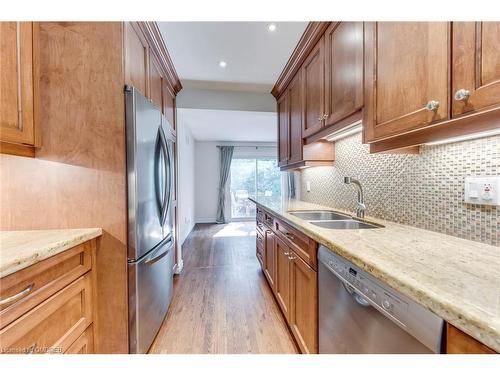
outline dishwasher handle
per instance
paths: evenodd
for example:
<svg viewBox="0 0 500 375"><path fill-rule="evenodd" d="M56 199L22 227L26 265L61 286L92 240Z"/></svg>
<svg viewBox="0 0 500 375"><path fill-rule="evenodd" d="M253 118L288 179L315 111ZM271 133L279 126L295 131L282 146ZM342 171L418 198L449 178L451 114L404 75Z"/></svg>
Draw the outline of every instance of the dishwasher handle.
<svg viewBox="0 0 500 375"><path fill-rule="evenodd" d="M356 303L361 306L366 307L370 306L371 305L368 299L364 296L356 291L353 287L348 284L343 280L341 280L342 284L347 292L351 295Z"/></svg>

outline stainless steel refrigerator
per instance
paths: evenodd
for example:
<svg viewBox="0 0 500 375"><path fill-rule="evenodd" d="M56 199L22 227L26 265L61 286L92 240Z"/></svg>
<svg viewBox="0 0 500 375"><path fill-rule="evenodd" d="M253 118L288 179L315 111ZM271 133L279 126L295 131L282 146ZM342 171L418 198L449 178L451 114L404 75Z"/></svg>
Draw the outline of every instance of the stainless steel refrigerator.
<svg viewBox="0 0 500 375"><path fill-rule="evenodd" d="M174 168L172 131L169 123L158 108L135 88L131 86L125 86L128 197L128 283L129 305L129 353L146 353L151 345L165 317L172 297L174 254L174 239L172 207L173 173Z"/></svg>

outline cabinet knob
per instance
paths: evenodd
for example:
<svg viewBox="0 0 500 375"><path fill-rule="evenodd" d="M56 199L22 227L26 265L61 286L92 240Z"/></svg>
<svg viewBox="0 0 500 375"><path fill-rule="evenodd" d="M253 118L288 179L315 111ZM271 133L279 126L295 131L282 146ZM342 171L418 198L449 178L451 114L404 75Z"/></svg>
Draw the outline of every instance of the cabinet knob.
<svg viewBox="0 0 500 375"><path fill-rule="evenodd" d="M435 100L430 100L426 105L425 109L426 108L429 111L436 111L439 107L439 102Z"/></svg>
<svg viewBox="0 0 500 375"><path fill-rule="evenodd" d="M454 95L454 99L457 101L467 101L470 96L470 91L465 89L460 89L456 91Z"/></svg>
<svg viewBox="0 0 500 375"><path fill-rule="evenodd" d="M323 117L324 121L325 120L330 116L328 114L324 114Z"/></svg>

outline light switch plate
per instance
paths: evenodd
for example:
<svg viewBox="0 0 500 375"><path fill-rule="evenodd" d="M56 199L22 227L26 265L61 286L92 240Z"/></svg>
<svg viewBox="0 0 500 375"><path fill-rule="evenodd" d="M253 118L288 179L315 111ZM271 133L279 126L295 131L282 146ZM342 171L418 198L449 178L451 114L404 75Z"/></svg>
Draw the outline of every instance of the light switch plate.
<svg viewBox="0 0 500 375"><path fill-rule="evenodd" d="M471 176L465 178L465 194L464 199L466 203L469 203L483 205L500 205L500 176Z"/></svg>
<svg viewBox="0 0 500 375"><path fill-rule="evenodd" d="M306 181L306 188L307 192L310 192L311 190L311 185L310 181Z"/></svg>

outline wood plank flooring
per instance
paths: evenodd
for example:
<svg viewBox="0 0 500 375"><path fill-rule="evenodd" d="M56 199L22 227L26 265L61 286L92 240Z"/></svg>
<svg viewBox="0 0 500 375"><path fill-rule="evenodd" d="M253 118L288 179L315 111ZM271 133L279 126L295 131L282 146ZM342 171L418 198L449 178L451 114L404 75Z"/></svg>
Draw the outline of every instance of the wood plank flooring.
<svg viewBox="0 0 500 375"><path fill-rule="evenodd" d="M242 222L223 225L198 224L183 245L184 261L184 269L181 275L175 277L173 300L166 318L151 348L150 353L242 354L247 353L297 353L297 349L255 256L255 222Z"/></svg>

